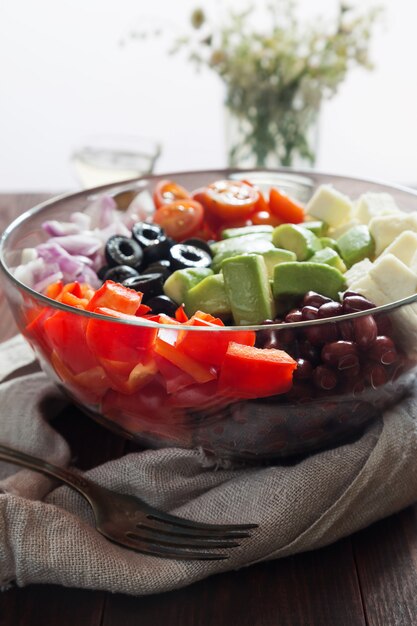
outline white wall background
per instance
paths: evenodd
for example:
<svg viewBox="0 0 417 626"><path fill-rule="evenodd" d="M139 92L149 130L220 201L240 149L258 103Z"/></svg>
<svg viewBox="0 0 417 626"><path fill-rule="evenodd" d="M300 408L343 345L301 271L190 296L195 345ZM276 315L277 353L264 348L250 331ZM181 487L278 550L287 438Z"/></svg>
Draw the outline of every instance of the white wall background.
<svg viewBox="0 0 417 626"><path fill-rule="evenodd" d="M225 166L223 89L219 79L207 72L197 75L182 57L168 57L165 45L160 41L131 43L123 48L118 43L133 28L161 17L174 29L185 24L191 9L198 5L198 0L74 0L65 3L54 0L1 0L0 5L0 191L57 190L75 189L77 184L69 159L72 150L86 134L106 132L152 136L163 141L163 154L157 165L158 172ZM371 74L358 70L352 73L335 99L325 105L321 118L319 154L316 167L325 170L406 183L417 183L417 3L407 0L379 0L386 10L384 22L374 39L373 54L378 69ZM304 11L328 14L335 10L336 0L299 0ZM205 0L203 7L214 10L220 6L220 0Z"/></svg>

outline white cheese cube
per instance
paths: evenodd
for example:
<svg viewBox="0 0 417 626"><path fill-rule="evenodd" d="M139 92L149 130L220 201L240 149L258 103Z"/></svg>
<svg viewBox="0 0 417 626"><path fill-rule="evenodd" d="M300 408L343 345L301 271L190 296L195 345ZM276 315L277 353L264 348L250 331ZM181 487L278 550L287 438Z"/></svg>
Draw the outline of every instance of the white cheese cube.
<svg viewBox="0 0 417 626"><path fill-rule="evenodd" d="M360 280L354 283L349 286L349 290L356 292L362 295L375 304L379 306L379 305L388 304L390 301L389 297L381 291L372 278L369 275L364 277Z"/></svg>
<svg viewBox="0 0 417 626"><path fill-rule="evenodd" d="M359 220L355 219L350 220L350 221L335 228L331 228L329 231L329 236L336 240L342 235L353 227L356 226L360 224Z"/></svg>
<svg viewBox="0 0 417 626"><path fill-rule="evenodd" d="M408 230L415 232L417 232L417 212L407 213L402 212L397 214L384 215L372 218L369 224L369 230L375 241L375 252L378 257L387 246L395 240L403 231Z"/></svg>
<svg viewBox="0 0 417 626"><path fill-rule="evenodd" d="M385 254L392 254L415 272L415 267L414 270L411 266L412 261L417 252L417 233L409 230L406 230L396 237L390 245L382 252L380 257L376 260L376 264Z"/></svg>
<svg viewBox="0 0 417 626"><path fill-rule="evenodd" d="M347 284L349 287L353 284L356 283L367 276L370 270L373 266L372 262L367 258L366 258L361 261L351 266L346 272L344 276Z"/></svg>
<svg viewBox="0 0 417 626"><path fill-rule="evenodd" d="M348 197L335 189L330 185L321 185L315 192L307 205L306 210L309 215L326 223L331 227L335 228L351 220L353 211L353 204Z"/></svg>
<svg viewBox="0 0 417 626"><path fill-rule="evenodd" d="M405 264L392 254L386 254L378 260L378 262L373 264L369 274L378 287L385 295L389 297L389 301L393 302L411 295L415 293L417 289L417 275L408 268Z"/></svg>
<svg viewBox="0 0 417 626"><path fill-rule="evenodd" d="M384 193L367 192L367 193L361 195L355 205L354 212L355 217L363 224L367 225L371 219L378 216L392 214L401 212L397 206L394 199L390 194Z"/></svg>

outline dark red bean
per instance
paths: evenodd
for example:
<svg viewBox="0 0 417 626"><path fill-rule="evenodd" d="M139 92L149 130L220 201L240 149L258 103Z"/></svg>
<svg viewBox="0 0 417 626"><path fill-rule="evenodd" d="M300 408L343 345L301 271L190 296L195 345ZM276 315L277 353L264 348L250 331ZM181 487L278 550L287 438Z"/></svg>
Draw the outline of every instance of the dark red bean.
<svg viewBox="0 0 417 626"><path fill-rule="evenodd" d="M344 299L351 296L358 296L361 294L357 294L359 293L352 291L348 290L346 291L345 291L343 295L343 299Z"/></svg>
<svg viewBox="0 0 417 626"><path fill-rule="evenodd" d="M343 370L342 374L343 374L344 379L348 380L357 379L358 379L359 375L360 375L361 371L360 363L358 362L357 364L349 368Z"/></svg>
<svg viewBox="0 0 417 626"><path fill-rule="evenodd" d="M322 304L318 310L318 318L325 318L329 317L338 316L342 314L343 310L342 305L336 302L330 302Z"/></svg>
<svg viewBox="0 0 417 626"><path fill-rule="evenodd" d="M313 306L319 308L322 304L333 301L327 297L317 293L313 291L308 291L305 295L303 299L303 306Z"/></svg>
<svg viewBox="0 0 417 626"><path fill-rule="evenodd" d="M320 350L307 341L304 341L299 343L299 351L300 357L311 362L314 366L319 364L321 359Z"/></svg>
<svg viewBox="0 0 417 626"><path fill-rule="evenodd" d="M296 334L294 330L290 329L285 329L285 325L283 325L281 330L277 331L278 335L277 335L279 343L283 344L284 345L290 345L294 342L296 338Z"/></svg>
<svg viewBox="0 0 417 626"><path fill-rule="evenodd" d="M356 345L352 342L346 341L336 341L325 345L322 350L321 355L324 363L336 367L340 370L347 370L358 365L359 361Z"/></svg>
<svg viewBox="0 0 417 626"><path fill-rule="evenodd" d="M343 340L350 341L354 341L355 337L353 326L351 321L347 320L337 322L337 326L340 334Z"/></svg>
<svg viewBox="0 0 417 626"><path fill-rule="evenodd" d="M366 383L370 385L375 389L380 386L384 384L388 381L388 373L386 369L383 365L375 363L369 362L364 365L363 370L363 376Z"/></svg>
<svg viewBox="0 0 417 626"><path fill-rule="evenodd" d="M303 321L310 320L314 320L318 318L318 308L314 306L308 305L307 305L303 307L301 311L302 315L302 319Z"/></svg>
<svg viewBox="0 0 417 626"><path fill-rule="evenodd" d="M298 380L295 380L290 391L286 395L287 399L296 400L300 402L305 402L312 399L314 395L314 390L310 382Z"/></svg>
<svg viewBox="0 0 417 626"><path fill-rule="evenodd" d="M394 363L398 360L398 354L393 341L389 337L385 336L377 336L375 340L369 350L368 355L371 360L378 362L384 365L390 365Z"/></svg>
<svg viewBox="0 0 417 626"><path fill-rule="evenodd" d="M375 304L374 304L362 296L357 296L359 295L353 296L344 297L343 304L343 309L344 313L351 313L359 311L366 310L373 308L375 308Z"/></svg>
<svg viewBox="0 0 417 626"><path fill-rule="evenodd" d="M391 334L392 330L392 324L390 318L386 315L379 315L374 318L376 322L378 331L377 335L384 335L388 336Z"/></svg>
<svg viewBox="0 0 417 626"><path fill-rule="evenodd" d="M328 324L322 324L314 326L309 327L305 329L305 335L308 340L314 345L322 345L323 343L335 341L339 339L339 335L337 327L333 322Z"/></svg>
<svg viewBox="0 0 417 626"><path fill-rule="evenodd" d="M336 373L331 369L325 366L320 365L313 371L313 381L317 388L322 389L328 391L333 389L336 387L338 380Z"/></svg>
<svg viewBox="0 0 417 626"><path fill-rule="evenodd" d="M373 343L377 336L377 325L372 315L367 315L362 317L352 320L353 329L356 342L360 348L365 349L369 348Z"/></svg>
<svg viewBox="0 0 417 626"><path fill-rule="evenodd" d="M294 379L299 380L304 380L309 379L312 375L313 371L313 367L311 363L307 360L300 357L297 361L297 367L293 375Z"/></svg>
<svg viewBox="0 0 417 626"><path fill-rule="evenodd" d="M355 377L349 378L345 378L344 382L343 389L346 393L351 393L355 395L362 393L365 389L365 383L363 378L362 373Z"/></svg>
<svg viewBox="0 0 417 626"><path fill-rule="evenodd" d="M285 322L289 323L298 322L302 320L302 313L300 309L292 309L285 317Z"/></svg>

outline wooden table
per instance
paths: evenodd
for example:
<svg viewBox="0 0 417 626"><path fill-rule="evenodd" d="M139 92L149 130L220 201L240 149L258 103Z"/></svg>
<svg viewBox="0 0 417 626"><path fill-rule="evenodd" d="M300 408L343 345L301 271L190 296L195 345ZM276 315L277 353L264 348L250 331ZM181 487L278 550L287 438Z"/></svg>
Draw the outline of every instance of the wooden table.
<svg viewBox="0 0 417 626"><path fill-rule="evenodd" d="M255 626L404 626L417 624L417 505L372 526L367 529L324 549L212 577L179 591L148 597L139 598L45 585L10 590L0 595L0 626L127 626L139 624L143 626L228 626L232 624ZM79 414L69 422L64 412L54 424L67 438L81 468L88 468L124 453L126 443ZM0 226L2 230L13 217L46 197L32 194L18 195L0 195ZM12 336L16 331L4 298L0 293L0 340Z"/></svg>

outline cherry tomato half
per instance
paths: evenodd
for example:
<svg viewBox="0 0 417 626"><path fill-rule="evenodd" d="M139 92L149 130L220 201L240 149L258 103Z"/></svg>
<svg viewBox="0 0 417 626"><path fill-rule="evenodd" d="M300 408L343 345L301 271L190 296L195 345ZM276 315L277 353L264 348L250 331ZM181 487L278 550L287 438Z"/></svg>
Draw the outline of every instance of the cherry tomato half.
<svg viewBox="0 0 417 626"><path fill-rule="evenodd" d="M180 241L192 235L201 227L204 214L203 206L198 202L191 199L185 199L183 200L178 200L162 206L156 211L153 217L154 223L159 224L164 230L167 235L178 241Z"/></svg>
<svg viewBox="0 0 417 626"><path fill-rule="evenodd" d="M255 225L271 225L275 227L280 225L283 223L282 220L273 214L272 214L267 210L262 210L255 212L252 216L252 223Z"/></svg>
<svg viewBox="0 0 417 626"><path fill-rule="evenodd" d="M277 189L272 187L270 190L269 203L270 212L283 222L288 223L301 223L304 221L305 213L303 206L282 192Z"/></svg>
<svg viewBox="0 0 417 626"><path fill-rule="evenodd" d="M169 204L177 200L185 199L189 199L191 197L189 193L185 188L174 182L169 180L161 180L156 186L154 191L153 196L154 203L157 209L164 205Z"/></svg>
<svg viewBox="0 0 417 626"><path fill-rule="evenodd" d="M207 211L227 223L246 218L251 214L259 198L259 193L255 188L241 181L225 180L220 180L209 185L200 192L199 198Z"/></svg>

